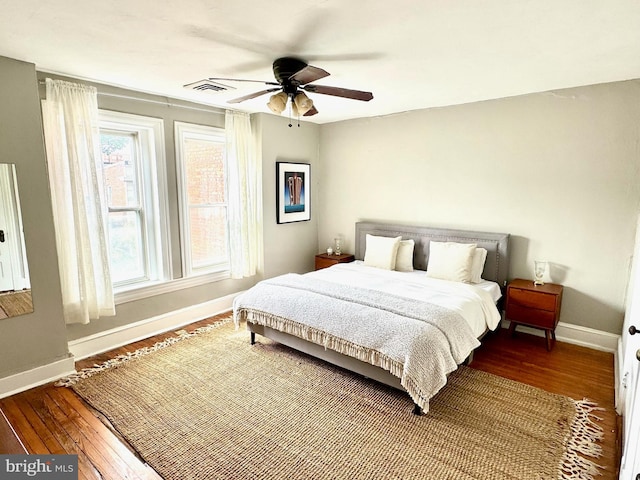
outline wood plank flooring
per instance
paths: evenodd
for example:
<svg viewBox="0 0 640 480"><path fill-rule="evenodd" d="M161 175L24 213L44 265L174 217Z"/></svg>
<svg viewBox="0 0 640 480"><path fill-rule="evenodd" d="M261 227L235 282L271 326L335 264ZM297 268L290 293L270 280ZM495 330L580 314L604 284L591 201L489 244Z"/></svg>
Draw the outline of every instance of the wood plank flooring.
<svg viewBox="0 0 640 480"><path fill-rule="evenodd" d="M160 479L159 475L142 461L113 430L105 420L70 389L55 387L49 384L0 400L0 453L20 453L22 446L31 454L57 454L70 453L79 455L79 479ZM475 353L471 367L509 378L576 399L590 398L606 410L598 413L602 420L598 423L604 428L603 455L597 462L605 467L601 480L616 479L619 456L617 441L617 419L614 409L614 374L613 355L560 342L556 343L552 351L547 352L543 338L517 333L513 339L505 329L485 339L484 344ZM153 344L175 334L169 332L76 363L76 368L81 369L120 354ZM189 325L188 331L227 316L226 314Z"/></svg>
<svg viewBox="0 0 640 480"><path fill-rule="evenodd" d="M614 383L614 358L612 354L557 341L550 352L546 351L546 341L544 337L539 337L517 332L513 338L505 328L484 339L482 346L476 350L471 367L537 387L549 392L565 395L576 400L588 398L606 410L594 413L602 419L597 423L604 429L603 456L596 461L605 468L600 479L617 479L620 457L618 418L615 412Z"/></svg>

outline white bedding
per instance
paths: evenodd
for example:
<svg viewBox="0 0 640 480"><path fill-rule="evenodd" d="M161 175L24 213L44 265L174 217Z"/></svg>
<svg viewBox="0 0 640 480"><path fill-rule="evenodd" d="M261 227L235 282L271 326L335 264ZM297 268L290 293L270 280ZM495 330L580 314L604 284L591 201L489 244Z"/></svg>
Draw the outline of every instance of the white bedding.
<svg viewBox="0 0 640 480"><path fill-rule="evenodd" d="M446 383L447 375L456 369L480 344L466 320L456 311L434 303L386 292L382 290L324 280L311 275L287 274L260 282L234 299L234 318L237 326L243 321L268 327L297 337L341 354L349 356L383 369L400 379L400 383L419 407L428 412L429 401Z"/></svg>
<svg viewBox="0 0 640 480"><path fill-rule="evenodd" d="M474 285L426 277L425 271L399 272L367 266L361 261L331 267L302 275L287 274L260 282L234 299L234 319L237 326L243 321L268 327L382 368L397 377L417 405L427 412L430 398L446 384L447 375L456 369L480 343L477 339L488 329L493 329L500 323L500 315L494 303L500 289L489 282Z"/></svg>
<svg viewBox="0 0 640 480"><path fill-rule="evenodd" d="M493 330L499 325L501 318L500 314L495 304L501 298L501 290L497 283L485 280L478 284L469 284L436 279L427 277L425 271L399 272L366 266L361 260L356 262L338 264L331 267L304 274L310 277L347 285L352 285L413 299L426 301L457 312L466 320L477 338L488 329Z"/></svg>

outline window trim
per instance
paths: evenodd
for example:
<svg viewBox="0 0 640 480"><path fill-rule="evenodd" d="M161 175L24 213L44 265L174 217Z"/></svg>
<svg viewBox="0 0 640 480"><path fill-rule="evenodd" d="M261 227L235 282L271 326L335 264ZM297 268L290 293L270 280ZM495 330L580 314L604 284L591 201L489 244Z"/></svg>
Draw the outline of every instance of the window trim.
<svg viewBox="0 0 640 480"><path fill-rule="evenodd" d="M113 286L116 303L121 303L122 293L137 290L143 291L152 286L166 282L173 278L171 264L170 250L169 209L164 130L164 120L157 118L99 109L100 130L108 130L136 132L140 140L140 147L148 153L148 158L141 157L141 163L147 163L142 167L141 177L138 181L144 183L145 204L150 205L153 210L152 225L145 227L151 231L157 240L153 250L145 260L148 264L148 258L153 254L157 267L151 278L145 281L118 284ZM148 233L145 228L144 235ZM149 264L149 268L155 268ZM143 296L153 295L149 293Z"/></svg>
<svg viewBox="0 0 640 480"><path fill-rule="evenodd" d="M192 269L191 251L187 247L190 237L185 219L189 218L189 206L186 197L186 183L183 144L186 133L189 138L200 138L208 140L216 138L226 144L226 134L224 128L216 127L185 122L175 121L174 124L176 160L176 168L178 188L178 202L180 215L179 224L179 229L181 245L181 264L184 279L202 276L219 275L230 279L230 258L228 249L227 261L205 269ZM228 170L226 157L224 161L225 173L225 190L224 194L227 211L227 248L229 249L229 227Z"/></svg>
<svg viewBox="0 0 640 480"><path fill-rule="evenodd" d="M155 282L147 284L144 286L136 286L128 290L121 290L114 294L116 305L146 298L153 296L177 291L231 278L230 271L222 271L195 276Z"/></svg>

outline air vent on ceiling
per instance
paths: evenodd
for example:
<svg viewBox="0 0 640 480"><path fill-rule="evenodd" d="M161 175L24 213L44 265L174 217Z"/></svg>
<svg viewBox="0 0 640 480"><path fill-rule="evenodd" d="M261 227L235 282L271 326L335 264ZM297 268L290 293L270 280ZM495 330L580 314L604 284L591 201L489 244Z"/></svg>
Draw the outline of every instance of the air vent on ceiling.
<svg viewBox="0 0 640 480"><path fill-rule="evenodd" d="M219 83L206 79L189 84L185 85L184 84L184 88L215 94L215 93L224 92L228 90L235 90L235 88L230 86Z"/></svg>

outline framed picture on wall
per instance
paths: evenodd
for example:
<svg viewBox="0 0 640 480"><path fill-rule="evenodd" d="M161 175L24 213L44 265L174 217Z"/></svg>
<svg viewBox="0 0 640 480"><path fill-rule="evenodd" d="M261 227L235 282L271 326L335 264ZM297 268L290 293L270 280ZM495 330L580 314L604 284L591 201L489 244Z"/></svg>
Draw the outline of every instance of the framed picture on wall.
<svg viewBox="0 0 640 480"><path fill-rule="evenodd" d="M310 220L310 164L300 163L276 162L276 200L277 224L304 221Z"/></svg>

